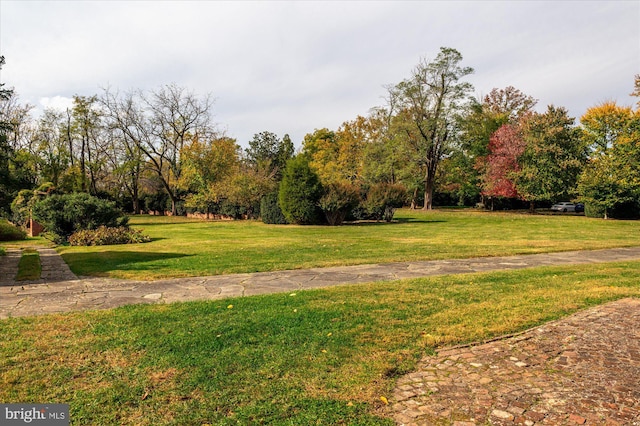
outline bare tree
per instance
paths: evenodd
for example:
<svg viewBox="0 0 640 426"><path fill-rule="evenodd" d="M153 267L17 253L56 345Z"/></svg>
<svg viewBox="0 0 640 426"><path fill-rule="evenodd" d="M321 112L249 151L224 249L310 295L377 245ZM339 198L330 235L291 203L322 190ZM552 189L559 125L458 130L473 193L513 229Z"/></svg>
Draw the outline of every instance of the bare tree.
<svg viewBox="0 0 640 426"><path fill-rule="evenodd" d="M178 182L182 172L181 151L184 146L199 138L204 139L209 138L213 132L210 114L212 101L209 95L200 98L183 88L170 84L148 94L139 92L126 94L123 98L106 91L102 101L108 111L111 122L121 133L127 146L128 155L134 159L141 151L147 159L147 165L158 177L171 201L171 210L173 215L177 214L177 203L180 199ZM133 167L138 167L137 172L139 177L139 161Z"/></svg>

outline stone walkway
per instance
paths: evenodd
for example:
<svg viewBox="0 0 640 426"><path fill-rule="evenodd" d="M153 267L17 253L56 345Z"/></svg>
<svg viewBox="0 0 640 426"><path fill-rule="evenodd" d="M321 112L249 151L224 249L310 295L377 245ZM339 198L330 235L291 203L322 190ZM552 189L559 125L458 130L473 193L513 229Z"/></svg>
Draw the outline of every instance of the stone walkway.
<svg viewBox="0 0 640 426"><path fill-rule="evenodd" d="M442 350L436 356L424 358L415 372L401 378L395 391L393 410L396 423L404 425L445 425L466 426L490 424L497 425L640 425L640 299L624 299L593 308L531 330L517 336L480 345Z"/></svg>
<svg viewBox="0 0 640 426"><path fill-rule="evenodd" d="M359 283L452 274L520 269L539 266L581 264L640 259L640 247L587 251L581 251L502 257L494 257L366 265L255 273L172 279L148 282L93 278L77 278L54 249L39 249L42 266L42 278L37 281L16 283L14 279L20 252L9 250L6 256L0 256L0 318L23 316L90 309L105 309L134 303L165 303L194 300L207 300L300 290Z"/></svg>

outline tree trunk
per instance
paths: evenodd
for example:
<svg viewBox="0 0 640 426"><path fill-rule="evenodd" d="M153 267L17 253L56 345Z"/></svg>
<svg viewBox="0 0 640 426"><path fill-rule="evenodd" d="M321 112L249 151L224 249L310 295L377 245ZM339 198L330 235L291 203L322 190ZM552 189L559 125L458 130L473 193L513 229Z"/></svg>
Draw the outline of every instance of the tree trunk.
<svg viewBox="0 0 640 426"><path fill-rule="evenodd" d="M436 168L437 160L433 159L428 162L424 180L425 187L424 198L424 205L423 210L432 210L433 204L433 194L435 183L436 172Z"/></svg>
<svg viewBox="0 0 640 426"><path fill-rule="evenodd" d="M535 213L535 201L530 201L529 212L531 213Z"/></svg>
<svg viewBox="0 0 640 426"><path fill-rule="evenodd" d="M136 215L140 214L140 202L138 194L138 190L137 186L133 188L132 194L133 210L133 214Z"/></svg>
<svg viewBox="0 0 640 426"><path fill-rule="evenodd" d="M410 205L411 210L415 210L417 207L417 199L418 189L417 186L414 190L413 196L411 202L411 207Z"/></svg>
<svg viewBox="0 0 640 426"><path fill-rule="evenodd" d="M73 141L71 135L71 114L69 109L67 108L66 113L67 111L67 124L66 129L67 137L69 148L69 153L71 165L72 167L75 165L74 162Z"/></svg>

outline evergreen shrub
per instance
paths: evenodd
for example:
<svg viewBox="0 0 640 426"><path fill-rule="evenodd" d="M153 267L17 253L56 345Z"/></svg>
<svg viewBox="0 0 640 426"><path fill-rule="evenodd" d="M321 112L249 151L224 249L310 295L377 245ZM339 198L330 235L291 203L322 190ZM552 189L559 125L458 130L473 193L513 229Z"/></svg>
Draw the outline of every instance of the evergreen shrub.
<svg viewBox="0 0 640 426"><path fill-rule="evenodd" d="M273 192L264 196L261 201L260 206L260 214L262 221L266 224L286 224L288 223L278 203L278 192Z"/></svg>
<svg viewBox="0 0 640 426"><path fill-rule="evenodd" d="M321 223L322 213L318 205L319 201L323 194L322 186L317 175L310 167L307 158L303 155L298 155L287 162L279 188L279 195L278 197L279 205L287 221L294 224L316 224Z"/></svg>
<svg viewBox="0 0 640 426"><path fill-rule="evenodd" d="M38 201L33 208L33 218L45 227L47 232L66 239L77 231L89 229L96 229L101 226L113 227L126 226L128 222L128 218L116 206L114 202L94 197L86 193L72 193L74 194L53 195Z"/></svg>

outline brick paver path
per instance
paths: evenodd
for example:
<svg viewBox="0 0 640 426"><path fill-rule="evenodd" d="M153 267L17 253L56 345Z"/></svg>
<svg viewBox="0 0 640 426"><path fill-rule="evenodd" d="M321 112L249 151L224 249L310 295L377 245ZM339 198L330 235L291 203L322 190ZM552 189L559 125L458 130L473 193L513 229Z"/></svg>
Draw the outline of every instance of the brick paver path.
<svg viewBox="0 0 640 426"><path fill-rule="evenodd" d="M424 358L416 371L399 379L392 404L396 423L407 425L446 425L465 426L491 424L498 425L640 425L640 299L625 299L593 308L531 330L517 336L480 345L442 350L435 356Z"/></svg>

